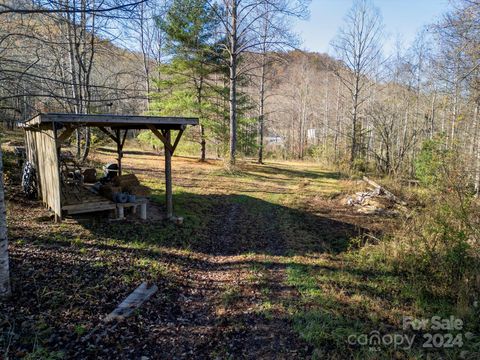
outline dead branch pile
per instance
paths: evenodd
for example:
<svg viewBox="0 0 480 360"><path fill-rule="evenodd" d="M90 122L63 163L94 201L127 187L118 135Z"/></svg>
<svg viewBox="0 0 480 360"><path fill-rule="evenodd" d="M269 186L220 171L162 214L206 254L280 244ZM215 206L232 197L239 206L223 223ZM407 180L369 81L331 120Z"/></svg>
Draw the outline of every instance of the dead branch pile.
<svg viewBox="0 0 480 360"><path fill-rule="evenodd" d="M406 212L406 202L400 199L382 186L370 179L364 176L363 181L371 188L369 191L359 192L352 196L346 197L345 204L356 208L357 212L368 214L377 215L397 216L402 212Z"/></svg>

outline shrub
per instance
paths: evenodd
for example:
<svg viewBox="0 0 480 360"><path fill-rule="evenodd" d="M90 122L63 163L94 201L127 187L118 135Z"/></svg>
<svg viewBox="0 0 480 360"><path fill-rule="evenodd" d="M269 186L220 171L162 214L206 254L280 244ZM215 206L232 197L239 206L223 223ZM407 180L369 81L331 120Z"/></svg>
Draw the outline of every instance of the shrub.
<svg viewBox="0 0 480 360"><path fill-rule="evenodd" d="M469 186L469 179L464 174L464 165L458 161L454 161L455 157L437 147L436 143L430 142L422 148L422 154L419 163L424 182L436 185L426 190L425 208L416 209L395 234L378 245L365 247L360 252L360 258L370 266L387 266L397 273L406 277L408 286L418 304L425 309L437 312L455 312L462 316L474 316L479 309L475 306L480 300L480 217L480 203L473 195ZM437 174L432 169L438 169Z"/></svg>
<svg viewBox="0 0 480 360"><path fill-rule="evenodd" d="M354 161L352 165L352 170L353 170L361 174L363 174L369 172L371 167L367 160L365 158L357 157Z"/></svg>
<svg viewBox="0 0 480 360"><path fill-rule="evenodd" d="M422 148L415 162L415 175L422 185L427 186L438 185L441 179L444 168L448 163L451 158L452 152L445 149L445 141L443 136L441 136L436 138L427 140L423 143Z"/></svg>

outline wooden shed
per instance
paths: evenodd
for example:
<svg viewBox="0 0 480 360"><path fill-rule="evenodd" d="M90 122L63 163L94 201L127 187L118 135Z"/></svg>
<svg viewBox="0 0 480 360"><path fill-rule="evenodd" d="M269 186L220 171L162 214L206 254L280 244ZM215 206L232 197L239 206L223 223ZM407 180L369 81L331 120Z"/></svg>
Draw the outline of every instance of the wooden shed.
<svg viewBox="0 0 480 360"><path fill-rule="evenodd" d="M33 164L36 170L38 186L38 193L45 205L55 213L56 220L60 221L65 213L80 213L106 210L115 208L115 204L107 199L91 195L88 200L75 204L68 204L62 190L62 186L60 158L62 144L80 127L96 127L106 134L116 143L118 170L121 174L122 166L123 148L129 129L149 129L164 143L165 153L166 212L167 218L171 218L173 214L171 159L184 131L188 125L198 125L198 118L120 115L100 115L57 113L47 113L38 115L20 124L25 130L27 160ZM172 135L173 130L175 138L172 142Z"/></svg>

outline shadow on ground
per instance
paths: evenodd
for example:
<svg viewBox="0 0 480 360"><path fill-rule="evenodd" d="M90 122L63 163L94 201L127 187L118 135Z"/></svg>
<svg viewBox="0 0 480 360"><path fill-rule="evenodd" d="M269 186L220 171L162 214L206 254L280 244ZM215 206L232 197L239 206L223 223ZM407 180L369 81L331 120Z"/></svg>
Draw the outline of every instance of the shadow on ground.
<svg viewBox="0 0 480 360"><path fill-rule="evenodd" d="M338 253L346 250L351 239L362 235L368 230L352 224L285 206L279 205L246 195L200 195L185 192L175 195L174 201L176 205L175 214L185 217L183 225L178 226L167 222L137 222L84 224L87 228L99 237L107 237L125 243L142 241L147 243L214 255L237 255L250 253L272 255L302 255L321 252Z"/></svg>
<svg viewBox="0 0 480 360"><path fill-rule="evenodd" d="M2 333L7 334L14 328L22 328L19 338L11 340L5 337L13 353L38 351L39 346L47 351L43 356L62 351L67 357L93 358L124 357L127 352L134 358L145 356L153 359L224 358L308 358L314 350L292 330L292 317L282 309L285 305L299 300L297 290L285 281L285 267L297 266L291 256L326 252L337 253L345 250L350 240L366 230L347 223L269 202L245 195L219 195L207 196L181 192L175 196L176 213L185 217L184 225L177 226L169 222L115 222L101 221L56 225L47 222L45 234L38 233L33 222L21 227L21 217L17 217L11 228L12 243L22 242L13 248L11 259L15 302L5 303L2 312L7 320ZM159 292L131 318L122 324L107 326L101 320L141 282L147 280L159 285ZM31 207L30 201L14 201L12 212L20 212ZM35 216L44 221L45 212L39 205ZM312 271L316 265L307 265Z"/></svg>
<svg viewBox="0 0 480 360"><path fill-rule="evenodd" d="M341 174L336 172L312 171L301 170L293 168L287 168L279 166L273 166L263 164L260 169L246 165L245 166L246 169L250 174L259 178L270 178L270 176L275 176L282 175L288 178L300 179L304 178L312 180L321 179L340 179ZM263 175L258 174L259 169ZM255 170L255 174L250 173Z"/></svg>

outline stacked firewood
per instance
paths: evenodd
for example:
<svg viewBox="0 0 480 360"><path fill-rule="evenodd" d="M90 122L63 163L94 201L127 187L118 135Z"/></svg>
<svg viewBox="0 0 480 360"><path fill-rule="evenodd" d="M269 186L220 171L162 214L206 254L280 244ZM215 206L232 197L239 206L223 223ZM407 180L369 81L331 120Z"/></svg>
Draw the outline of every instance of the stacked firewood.
<svg viewBox="0 0 480 360"><path fill-rule="evenodd" d="M149 187L140 184L138 179L135 174L128 174L114 177L111 182L101 186L100 190L100 194L108 198L113 199L116 193L120 193L121 192L126 193L140 197L146 197L150 195L151 191Z"/></svg>

